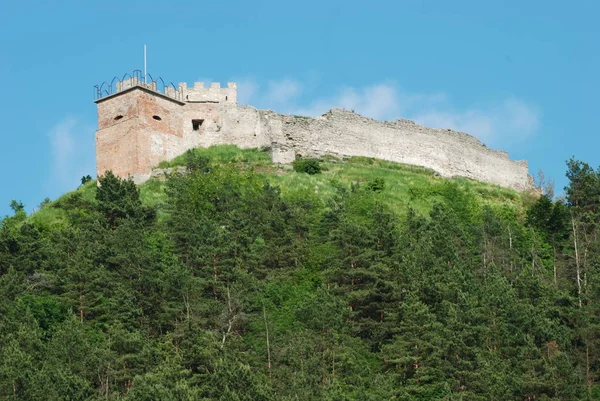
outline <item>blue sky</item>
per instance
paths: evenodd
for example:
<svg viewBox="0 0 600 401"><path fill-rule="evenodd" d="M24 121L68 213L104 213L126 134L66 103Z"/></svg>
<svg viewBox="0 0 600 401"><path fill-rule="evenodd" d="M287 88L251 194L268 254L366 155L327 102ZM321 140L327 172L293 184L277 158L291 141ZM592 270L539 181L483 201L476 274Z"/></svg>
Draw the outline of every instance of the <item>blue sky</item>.
<svg viewBox="0 0 600 401"><path fill-rule="evenodd" d="M512 159L528 159L532 175L540 169L555 180L558 191L565 185L565 161L573 155L595 166L600 165L599 138L596 134L600 62L598 47L600 2L594 1L449 1L374 1L331 0L292 2L265 0L243 1L69 1L20 1L3 3L0 30L0 216L8 214L11 199L23 200L29 213L46 197L53 199L77 186L82 175L95 173L94 140L96 117L92 86L143 66L143 45L148 44L148 72L174 82L215 81L238 81L240 102L295 114L320 114L337 105L380 119L410 118L427 125L460 129L478 137L488 146L508 151Z"/></svg>

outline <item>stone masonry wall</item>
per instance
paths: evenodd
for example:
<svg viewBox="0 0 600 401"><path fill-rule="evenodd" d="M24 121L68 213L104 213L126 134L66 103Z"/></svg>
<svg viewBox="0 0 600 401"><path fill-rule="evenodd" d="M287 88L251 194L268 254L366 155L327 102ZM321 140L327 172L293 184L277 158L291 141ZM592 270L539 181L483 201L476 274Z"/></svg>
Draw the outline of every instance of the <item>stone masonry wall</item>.
<svg viewBox="0 0 600 401"><path fill-rule="evenodd" d="M377 121L346 110L334 109L318 118L308 118L280 114L270 111L261 111L244 106L233 109L226 109L222 118L224 135L220 140L209 144L232 143L242 147L271 146L274 162L291 163L297 155L307 156L336 155L342 157L363 156L431 168L444 177L460 176L491 183L521 191L533 188L532 179L529 174L527 162L510 160L507 153L487 148L476 138L467 134L447 129L431 129L407 120L388 122Z"/></svg>
<svg viewBox="0 0 600 401"><path fill-rule="evenodd" d="M209 89L198 83L191 89L181 83L176 97L155 93L152 88L132 87L98 102L97 163L98 176L109 170L122 177L131 176L138 183L149 179L153 167L164 160L169 160L194 147L207 147L218 144L233 144L246 148L270 146L274 162L289 163L298 155L307 156L335 155L343 157L364 156L431 168L446 177L460 176L491 183L521 191L531 189L533 185L526 161L511 161L506 152L492 150L470 135L446 129L431 129L407 120L383 122L364 117L346 110L334 109L317 118L309 118L286 115L236 104L235 84L229 84L228 89L213 84Z"/></svg>
<svg viewBox="0 0 600 401"><path fill-rule="evenodd" d="M291 116L283 116L282 131L274 133L273 139L284 149L293 150L295 154L310 155L335 154L343 156L364 156L430 168L446 177L461 176L480 181L488 182L522 191L532 187L531 177L529 176L527 162L510 160L507 153L486 148L476 137L447 129L431 129L406 120L399 120L392 122L380 122L349 111L335 109L316 119L301 119Z"/></svg>

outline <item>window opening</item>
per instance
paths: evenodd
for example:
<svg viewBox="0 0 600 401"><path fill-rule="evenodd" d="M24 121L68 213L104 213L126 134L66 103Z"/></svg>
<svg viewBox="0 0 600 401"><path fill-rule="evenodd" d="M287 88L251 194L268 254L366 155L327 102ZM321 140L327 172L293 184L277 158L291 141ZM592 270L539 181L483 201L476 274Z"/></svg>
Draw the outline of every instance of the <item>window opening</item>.
<svg viewBox="0 0 600 401"><path fill-rule="evenodd" d="M193 119L192 122L192 127L194 131L198 131L203 124L204 120L205 119Z"/></svg>
<svg viewBox="0 0 600 401"><path fill-rule="evenodd" d="M123 115L118 115L113 119L116 121L117 121L123 118Z"/></svg>
<svg viewBox="0 0 600 401"><path fill-rule="evenodd" d="M152 118L155 120L159 121L163 120L162 119L160 116L156 115L155 114Z"/></svg>

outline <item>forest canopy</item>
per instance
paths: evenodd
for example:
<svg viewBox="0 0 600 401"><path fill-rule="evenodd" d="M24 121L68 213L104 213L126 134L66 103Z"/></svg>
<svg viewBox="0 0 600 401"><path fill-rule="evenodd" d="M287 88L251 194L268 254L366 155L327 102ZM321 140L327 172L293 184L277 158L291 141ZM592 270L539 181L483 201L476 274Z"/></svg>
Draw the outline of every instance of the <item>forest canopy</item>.
<svg viewBox="0 0 600 401"><path fill-rule="evenodd" d="M508 194L502 202L458 182L434 177L417 186L421 172L366 160L310 162L310 171L274 171L252 152L243 160L222 156L225 151L189 152L166 181L152 181L141 187L108 173L98 181L82 180L82 187L28 215L20 202L12 203L13 214L0 221L0 399L15 400L459 400L590 400L600 398L600 346L599 342L600 258L600 171L577 159L568 160L565 199L555 200L543 195ZM361 167L343 180L339 163Z"/></svg>

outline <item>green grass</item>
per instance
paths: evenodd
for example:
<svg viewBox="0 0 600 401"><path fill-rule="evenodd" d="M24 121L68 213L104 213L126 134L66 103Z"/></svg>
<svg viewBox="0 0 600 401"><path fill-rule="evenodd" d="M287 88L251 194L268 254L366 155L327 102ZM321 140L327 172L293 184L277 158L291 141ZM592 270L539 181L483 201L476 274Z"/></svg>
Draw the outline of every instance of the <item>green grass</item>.
<svg viewBox="0 0 600 401"><path fill-rule="evenodd" d="M65 210L57 208L52 207L52 203L50 203L29 217L30 220L40 226L50 228L58 227L66 225L67 221L67 215Z"/></svg>
<svg viewBox="0 0 600 401"><path fill-rule="evenodd" d="M476 181L461 177L450 179L443 178L430 169L364 157L352 157L344 161L334 156L325 156L320 159L324 169L321 174L311 175L295 172L290 168L272 163L268 149L241 149L233 145L220 145L207 148L199 148L192 150L195 154L208 157L214 164L232 164L241 169L254 171L272 183L281 187L283 197L291 198L311 198L319 201L323 206L337 193L339 186L350 190L352 185L365 185L376 178L384 178L385 188L380 198L397 213L404 214L409 205L424 214L430 211L434 203L441 200L450 186L465 192L478 200L480 204L485 204L515 208L518 213L523 212L526 204L531 201L528 195L495 185ZM80 193L84 200L95 202L96 181L91 181L45 206L29 218L44 225L65 224L67 216L63 210L52 206L75 193ZM161 206L166 201L165 182L157 180L150 180L139 187L141 199L144 204L158 207L161 216ZM165 168L185 165L185 155L181 155L170 161L161 163L158 167Z"/></svg>
<svg viewBox="0 0 600 401"><path fill-rule="evenodd" d="M35 213L29 217L31 221L45 227L62 226L67 224L67 215L64 209L55 207L59 202L63 202L68 198L76 194L80 194L85 201L95 202L95 198L97 186L97 180L91 180L74 191L71 191L63 195L59 198L45 205Z"/></svg>
<svg viewBox="0 0 600 401"><path fill-rule="evenodd" d="M214 163L233 164L243 169L251 169L281 188L283 196L292 198L307 197L318 199L324 204L334 196L340 186L349 190L353 184L364 185L376 178L384 178L386 187L381 196L383 201L399 214L403 214L409 205L424 214L430 211L434 203L443 199L443 195L449 186L454 186L476 198L482 204L513 207L519 212L523 211L524 194L492 184L480 182L460 177L449 179L441 177L431 169L365 157L352 157L344 161L337 157L329 155L320 158L324 170L321 174L311 175L297 172L271 162L268 149L241 149L233 145L219 145L208 148L193 149L196 154L208 157ZM158 205L165 199L163 184L157 181L150 181L141 186L142 198L146 204ZM186 164L183 155L168 162L161 163L161 167L172 167Z"/></svg>
<svg viewBox="0 0 600 401"><path fill-rule="evenodd" d="M95 200L96 193L97 189L97 182L96 180L92 180L77 189L77 192L81 193L84 200L91 201L89 202L94 202Z"/></svg>
<svg viewBox="0 0 600 401"><path fill-rule="evenodd" d="M165 192L165 184L161 181L152 179L148 181L139 187L140 193L140 197L143 204L151 206L155 206L159 207L166 200L167 196Z"/></svg>
<svg viewBox="0 0 600 401"><path fill-rule="evenodd" d="M403 214L409 205L423 213L427 213L436 201L441 201L448 185L453 185L477 198L482 204L501 205L522 209L521 193L491 184L479 182L465 178L448 179L440 177L432 170L420 167L361 157L353 157L345 162L325 160L321 161L325 169L322 174L310 176L305 174L288 171L284 174L263 174L271 181L281 187L284 195L298 196L303 193L310 193L319 194L324 200L336 192L336 186L342 186L350 190L352 184L365 185L376 178L383 178L385 182L385 189L382 194L382 200L398 213Z"/></svg>
<svg viewBox="0 0 600 401"><path fill-rule="evenodd" d="M213 163L225 163L248 164L256 166L265 166L271 164L270 153L265 149L241 149L234 145L217 145L206 148L196 148L192 150L196 155L209 157ZM165 168L184 165L186 156L183 154L169 161L164 161L159 164L159 168Z"/></svg>

